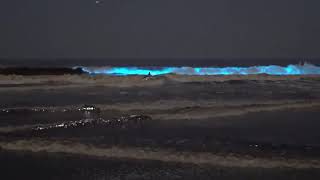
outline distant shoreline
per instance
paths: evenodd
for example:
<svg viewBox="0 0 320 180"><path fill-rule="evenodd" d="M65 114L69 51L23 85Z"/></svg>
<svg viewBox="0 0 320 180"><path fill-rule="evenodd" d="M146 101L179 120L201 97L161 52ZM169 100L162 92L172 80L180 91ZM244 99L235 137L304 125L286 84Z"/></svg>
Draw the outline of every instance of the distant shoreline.
<svg viewBox="0 0 320 180"><path fill-rule="evenodd" d="M34 67L35 68L29 67L7 67L5 68L0 68L0 75L62 75L67 74L74 75L87 74L80 68L71 68L63 67L59 68L57 67L53 68L49 68L39 67L38 68Z"/></svg>

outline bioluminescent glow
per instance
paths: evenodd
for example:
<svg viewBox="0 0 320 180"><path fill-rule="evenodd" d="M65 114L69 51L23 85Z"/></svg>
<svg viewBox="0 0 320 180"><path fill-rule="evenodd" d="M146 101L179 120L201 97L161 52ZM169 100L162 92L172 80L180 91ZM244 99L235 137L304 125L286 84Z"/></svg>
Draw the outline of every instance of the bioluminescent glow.
<svg viewBox="0 0 320 180"><path fill-rule="evenodd" d="M150 73L152 75L176 74L183 75L244 75L257 74L280 75L315 75L320 74L320 67L312 64L304 64L302 65L289 65L284 67L275 65L265 66L238 67L148 67L150 68L144 67L99 67L101 68L95 67L81 67L83 71L87 72L91 74L102 74L119 76L134 75L147 75Z"/></svg>

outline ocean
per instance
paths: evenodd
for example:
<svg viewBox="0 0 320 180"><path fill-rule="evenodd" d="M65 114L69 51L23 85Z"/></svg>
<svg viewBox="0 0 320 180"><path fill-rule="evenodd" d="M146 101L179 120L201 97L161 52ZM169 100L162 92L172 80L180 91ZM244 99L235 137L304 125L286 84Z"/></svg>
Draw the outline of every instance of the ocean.
<svg viewBox="0 0 320 180"><path fill-rule="evenodd" d="M310 63L316 65L320 65L320 59L306 58L295 58L289 59L277 58L269 59L265 58L235 59L205 59L201 58L197 59L187 58L166 59L154 58L146 58L140 59L134 58L128 59L130 58L109 58L101 59L79 58L57 59L41 59L37 58L15 59L4 59L0 59L0 65L5 66L11 66L34 67L63 67L86 66L146 66L175 66L179 67L183 66L198 67L214 67L239 66L241 67L246 66L273 65L279 65L284 66L292 64L299 64L305 62Z"/></svg>
<svg viewBox="0 0 320 180"><path fill-rule="evenodd" d="M314 68L318 72L317 60L303 66L299 65L299 61L286 60L278 61L231 61L187 60L161 61L121 60L117 61L83 60L48 60L0 61L3 66L0 78L0 155L1 179L90 179L94 180L109 179L114 180L137 179L223 179L227 180L240 179L320 179L320 131L320 78L318 74L285 74L281 75L263 74L250 74L243 76L237 74L209 76L205 73L201 76L185 75L191 72L204 72L194 67L230 67L259 66L275 64L286 67L290 64L296 64L299 70ZM100 74L72 69L76 66L90 67L97 70L119 67L121 72L144 72L139 75ZM168 66L180 67L185 66L193 67L182 74L164 74L160 76L145 76L149 70L153 73ZM276 67L277 72L287 70ZM145 69L138 71L132 67ZM204 69L212 72L216 69Z"/></svg>

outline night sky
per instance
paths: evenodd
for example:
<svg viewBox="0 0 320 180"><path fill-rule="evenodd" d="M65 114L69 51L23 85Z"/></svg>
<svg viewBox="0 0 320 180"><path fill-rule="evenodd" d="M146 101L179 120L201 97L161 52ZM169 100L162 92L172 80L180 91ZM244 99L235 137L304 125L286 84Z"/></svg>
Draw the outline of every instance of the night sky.
<svg viewBox="0 0 320 180"><path fill-rule="evenodd" d="M66 58L206 58L214 59L221 58L314 58L320 57L320 10L319 12L320 2L309 0L103 0L99 1L91 0L0 0L0 58L41 58L45 59Z"/></svg>

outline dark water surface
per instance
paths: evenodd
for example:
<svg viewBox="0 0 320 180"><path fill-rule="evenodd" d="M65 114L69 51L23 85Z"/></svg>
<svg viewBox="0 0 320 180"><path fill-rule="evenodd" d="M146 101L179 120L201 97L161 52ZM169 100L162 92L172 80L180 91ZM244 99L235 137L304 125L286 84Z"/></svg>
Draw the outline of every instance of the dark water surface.
<svg viewBox="0 0 320 180"><path fill-rule="evenodd" d="M302 59L298 58L286 59L277 58L271 59L256 58L246 59L205 59L201 58L195 59L188 58L164 59L146 58L142 59L126 59L122 58L112 59L113 58L105 59L89 59L82 58L78 59L0 59L0 65L7 66L13 66L44 67L57 67L57 66L61 67L86 66L199 66L203 67L214 66L244 66L267 65L281 65L298 64L301 62L306 62L314 64L319 66L320 60L318 59Z"/></svg>

